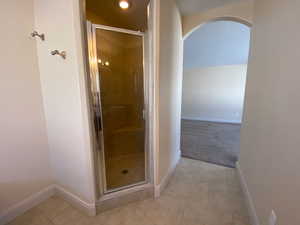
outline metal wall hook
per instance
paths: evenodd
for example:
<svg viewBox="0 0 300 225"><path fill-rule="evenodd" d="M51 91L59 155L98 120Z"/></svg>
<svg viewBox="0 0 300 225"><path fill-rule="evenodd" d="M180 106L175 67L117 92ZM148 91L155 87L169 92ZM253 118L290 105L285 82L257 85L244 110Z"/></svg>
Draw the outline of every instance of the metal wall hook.
<svg viewBox="0 0 300 225"><path fill-rule="evenodd" d="M58 50L53 50L52 52L51 50L51 55L58 55L62 57L64 59L66 59L66 52L65 51L61 51L61 52Z"/></svg>
<svg viewBox="0 0 300 225"><path fill-rule="evenodd" d="M43 42L45 39L45 35L44 34L40 34L36 31L35 31L32 33L31 34L32 37L37 37L35 36L39 37Z"/></svg>

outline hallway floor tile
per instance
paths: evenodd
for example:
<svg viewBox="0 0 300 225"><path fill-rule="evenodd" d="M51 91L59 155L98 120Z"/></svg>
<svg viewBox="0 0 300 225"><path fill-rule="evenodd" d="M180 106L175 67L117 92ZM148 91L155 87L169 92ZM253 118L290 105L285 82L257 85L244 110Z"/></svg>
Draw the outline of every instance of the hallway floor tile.
<svg viewBox="0 0 300 225"><path fill-rule="evenodd" d="M175 173L167 187L159 199L148 199L143 201L132 203L126 206L107 211L94 217L88 217L83 214L58 197L52 197L38 206L12 221L9 225L250 225L242 194L235 169L227 168L190 159L182 158L176 169Z"/></svg>

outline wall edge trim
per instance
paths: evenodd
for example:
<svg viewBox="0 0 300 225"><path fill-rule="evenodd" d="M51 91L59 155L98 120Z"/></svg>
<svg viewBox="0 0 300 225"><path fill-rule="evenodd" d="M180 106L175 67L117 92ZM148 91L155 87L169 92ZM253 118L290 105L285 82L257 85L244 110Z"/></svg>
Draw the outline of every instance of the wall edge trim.
<svg viewBox="0 0 300 225"><path fill-rule="evenodd" d="M2 213L0 215L0 225L3 225L10 222L17 217L41 203L55 194L55 185L49 185L49 186L34 194L17 203Z"/></svg>
<svg viewBox="0 0 300 225"><path fill-rule="evenodd" d="M181 151L180 149L177 153L176 157L176 161L169 170L168 172L162 180L160 184L156 185L155 184L154 193L154 197L156 198L160 197L160 196L163 191L167 186L174 173L178 163L181 157Z"/></svg>
<svg viewBox="0 0 300 225"><path fill-rule="evenodd" d="M260 225L260 224L254 204L253 199L253 198L250 193L248 187L247 183L242 170L239 162L237 162L236 165L238 177L246 202L247 209L250 217L251 223L253 225Z"/></svg>

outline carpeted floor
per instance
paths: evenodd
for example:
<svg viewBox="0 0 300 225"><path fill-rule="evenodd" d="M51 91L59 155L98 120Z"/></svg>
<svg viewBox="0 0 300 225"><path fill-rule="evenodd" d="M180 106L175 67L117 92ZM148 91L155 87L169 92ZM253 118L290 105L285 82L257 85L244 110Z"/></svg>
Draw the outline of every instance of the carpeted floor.
<svg viewBox="0 0 300 225"><path fill-rule="evenodd" d="M230 167L235 167L236 162L238 159L239 154L240 138L240 124L220 123L201 121L186 120L182 120L181 137L181 146L182 156L216 164L225 166Z"/></svg>

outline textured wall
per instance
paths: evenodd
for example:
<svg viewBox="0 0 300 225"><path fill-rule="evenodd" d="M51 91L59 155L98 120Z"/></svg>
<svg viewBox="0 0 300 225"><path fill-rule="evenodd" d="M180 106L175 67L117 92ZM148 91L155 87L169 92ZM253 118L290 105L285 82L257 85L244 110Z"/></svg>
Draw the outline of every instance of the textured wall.
<svg viewBox="0 0 300 225"><path fill-rule="evenodd" d="M204 24L208 22L217 18L227 17L228 18L233 17L237 19L237 20L241 20L250 23L252 23L253 13L253 1L251 0L248 0L244 1L239 1L235 3L225 5L225 6L212 9L202 12L191 14L192 15L183 16L183 35L185 36L191 32L200 25Z"/></svg>
<svg viewBox="0 0 300 225"><path fill-rule="evenodd" d="M2 53L0 57L1 64L0 69L0 106L1 110L0 125L0 215L10 207L48 186L52 182L48 157L48 149L46 127L43 109L40 80L39 75L35 39L30 38L30 34L34 29L34 9L32 0L25 1L11 0L9 1L0 1L0 16L2 32L0 45Z"/></svg>
<svg viewBox="0 0 300 225"><path fill-rule="evenodd" d="M159 172L159 182L163 179L174 166L179 155L180 147L181 100L182 72L182 60L183 46L181 24L181 18L177 6L173 0L160 0L160 35L159 72Z"/></svg>
<svg viewBox="0 0 300 225"><path fill-rule="evenodd" d="M300 154L299 121L300 110L299 101L300 97L299 86L300 32L299 26L300 16L299 12L300 6L300 1L290 0L255 0L254 23L252 34L252 46L248 68L245 102L245 113L241 133L241 156L240 163L257 211L261 225L269 224L268 221L272 208L277 215L278 220L276 224L298 225L300 220L300 196L299 192L300 188Z"/></svg>
<svg viewBox="0 0 300 225"><path fill-rule="evenodd" d="M233 122L240 123L242 118L245 87L246 81L247 65L234 65L230 66L223 66L202 68L184 71L183 79L182 96L182 117L188 119L193 119L214 121Z"/></svg>
<svg viewBox="0 0 300 225"><path fill-rule="evenodd" d="M49 144L51 164L55 180L57 183L82 199L92 203L95 200L94 191L94 181L91 154L90 131L89 127L87 98L86 97L85 76L83 63L81 33L80 28L79 1L75 0L53 0L49 1L39 0L35 0L35 17L36 21L35 26L37 30L42 31L47 35L45 42L38 42L38 51L39 65L41 81ZM51 56L50 51L55 49L67 51L67 57L64 61L60 56Z"/></svg>

